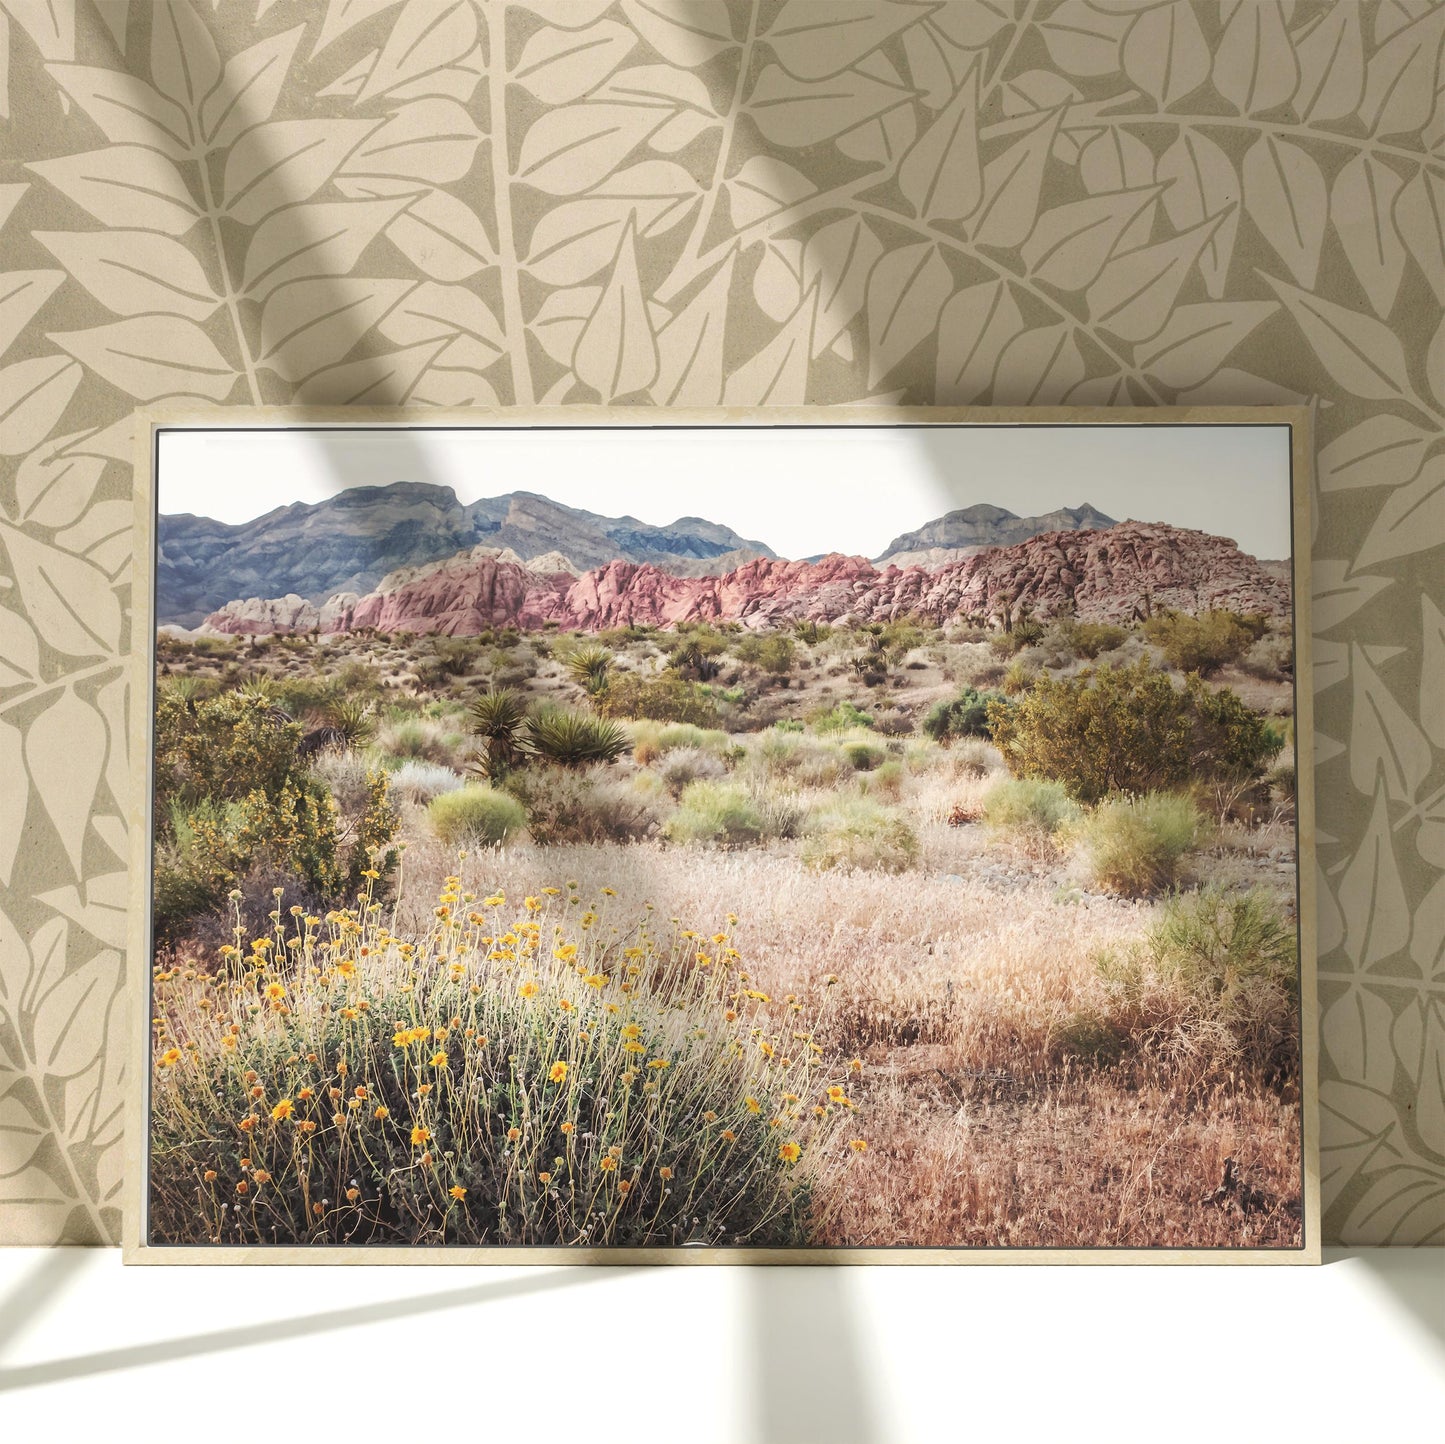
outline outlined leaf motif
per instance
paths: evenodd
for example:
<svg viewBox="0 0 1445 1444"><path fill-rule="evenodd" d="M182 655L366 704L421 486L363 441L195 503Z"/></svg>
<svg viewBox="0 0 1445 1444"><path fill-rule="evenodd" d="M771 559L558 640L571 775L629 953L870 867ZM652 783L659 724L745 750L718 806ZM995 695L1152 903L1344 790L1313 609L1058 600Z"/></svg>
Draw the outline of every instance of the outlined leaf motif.
<svg viewBox="0 0 1445 1444"><path fill-rule="evenodd" d="M1209 239L1219 225L1219 219L1212 219L1170 238L1111 259L1085 294L1092 321L1129 341L1144 341L1158 334L1165 324L1185 279Z"/></svg>
<svg viewBox="0 0 1445 1444"><path fill-rule="evenodd" d="M1259 272L1288 308L1314 353L1343 389L1365 399L1392 400L1412 395L1404 353L1399 337L1383 323Z"/></svg>
<svg viewBox="0 0 1445 1444"><path fill-rule="evenodd" d="M40 677L39 643L33 627L19 612L7 607L0 607L0 690L35 681Z"/></svg>
<svg viewBox="0 0 1445 1444"><path fill-rule="evenodd" d="M116 805L122 809L126 808L129 800L131 779L128 738L130 685L128 675L123 671L98 688L95 698L96 705L105 723L108 736L104 774L104 780Z"/></svg>
<svg viewBox="0 0 1445 1444"><path fill-rule="evenodd" d="M87 330L49 333L49 339L124 393L145 402L171 396L199 396L220 402L230 394L239 373L197 324L180 316L136 316Z"/></svg>
<svg viewBox="0 0 1445 1444"><path fill-rule="evenodd" d="M38 895L37 900L77 925L101 942L117 948L125 946L126 922L129 899L129 877L125 871L87 876L81 889L71 885Z"/></svg>
<svg viewBox="0 0 1445 1444"><path fill-rule="evenodd" d="M207 319L222 303L194 254L178 241L159 232L117 229L88 232L33 232L34 239L51 251L73 277L103 305L121 317L157 313L183 316L198 322Z"/></svg>
<svg viewBox="0 0 1445 1444"><path fill-rule="evenodd" d="M657 333L658 373L650 392L655 404L673 406L713 406L722 402L724 374L724 342L728 300L738 252L734 249L703 286Z"/></svg>
<svg viewBox="0 0 1445 1444"><path fill-rule="evenodd" d="M1402 189L1396 200L1395 221L1406 246L1440 301L1445 304L1445 179L1421 167Z"/></svg>
<svg viewBox="0 0 1445 1444"><path fill-rule="evenodd" d="M590 189L618 167L630 152L648 138L670 115L668 108L613 103L585 102L545 111L528 130L522 143L514 178L552 195L574 195Z"/></svg>
<svg viewBox="0 0 1445 1444"><path fill-rule="evenodd" d="M1418 476L1426 450L1435 439L1434 434L1403 418L1389 414L1380 414L1366 419L1323 448L1317 457L1318 489L1325 494L1346 490L1403 484Z"/></svg>
<svg viewBox="0 0 1445 1444"><path fill-rule="evenodd" d="M551 358L570 371L577 341L587 319L594 311L602 289L600 284L556 289L549 292L528 328Z"/></svg>
<svg viewBox="0 0 1445 1444"><path fill-rule="evenodd" d="M589 98L594 102L613 102L658 111L667 119L648 136L648 144L654 150L671 153L681 149L718 121L710 93L697 75L672 65L639 65L618 71L599 86Z"/></svg>
<svg viewBox="0 0 1445 1444"><path fill-rule="evenodd" d="M1351 780L1358 792L1372 796L1378 782L1382 783L1386 797L1397 802L1413 803L1431 770L1432 752L1428 741L1413 718L1401 706L1372 665L1365 649L1357 643L1351 645L1351 666L1353 693L1350 762Z"/></svg>
<svg viewBox="0 0 1445 1444"><path fill-rule="evenodd" d="M862 216L848 216L814 231L802 249L800 278L803 291L816 285L820 294L812 332L813 356L821 355L853 321L863 308L869 278L885 248Z"/></svg>
<svg viewBox="0 0 1445 1444"><path fill-rule="evenodd" d="M1346 255L1375 313L1383 319L1392 309L1404 271L1405 250L1393 217L1393 208L1403 183L1397 172L1371 154L1362 152L1346 163L1336 177L1330 193L1330 217Z"/></svg>
<svg viewBox="0 0 1445 1444"><path fill-rule="evenodd" d="M1344 921L1336 900L1322 869L1317 862L1316 867L1316 940L1317 956L1323 958L1342 944L1344 936Z"/></svg>
<svg viewBox="0 0 1445 1444"><path fill-rule="evenodd" d="M1345 949L1357 969L1368 969L1400 953L1409 943L1411 913L1393 846L1385 788L1382 780L1376 787L1371 818L1357 850L1338 885L1337 896L1346 923Z"/></svg>
<svg viewBox="0 0 1445 1444"><path fill-rule="evenodd" d="M151 6L151 77L158 91L173 100L191 116L198 117L202 104L222 77L220 56L210 32L193 6L183 3L164 3Z"/></svg>
<svg viewBox="0 0 1445 1444"><path fill-rule="evenodd" d="M43 543L16 528L0 523L0 541L8 552L13 575L28 616L48 645L66 656L82 658L111 654L118 650L123 620L120 606L107 576L90 562Z"/></svg>
<svg viewBox="0 0 1445 1444"><path fill-rule="evenodd" d="M269 122L249 129L232 148L227 157L223 180L222 205L230 218L245 226L254 226L277 210L310 199L336 172L347 157L379 124L372 120L340 120L331 118Z"/></svg>
<svg viewBox="0 0 1445 1444"><path fill-rule="evenodd" d="M804 294L802 279L802 243L795 239L772 240L765 245L752 279L753 297L761 311L772 320L780 324L794 314Z"/></svg>
<svg viewBox="0 0 1445 1444"><path fill-rule="evenodd" d="M0 272L0 355L4 354L65 277L63 272L50 270Z"/></svg>
<svg viewBox="0 0 1445 1444"><path fill-rule="evenodd" d="M1061 405L1071 391L1084 379L1086 368L1072 325L1067 322L1026 331L1005 346L997 367L992 400L995 405Z"/></svg>
<svg viewBox="0 0 1445 1444"><path fill-rule="evenodd" d="M0 455L22 455L40 444L59 421L79 385L82 375L81 368L64 356L52 355L23 360L0 369Z"/></svg>
<svg viewBox="0 0 1445 1444"><path fill-rule="evenodd" d="M605 403L649 387L657 376L659 363L657 345L638 272L632 224L625 226L612 271L593 313L584 326L574 356L574 368L579 379L599 393Z"/></svg>
<svg viewBox="0 0 1445 1444"><path fill-rule="evenodd" d="M1034 279L1065 291L1083 290L1097 278L1136 218L1150 206L1161 190L1154 184L1135 190L1122 190L1072 201L1043 212L1018 254Z"/></svg>
<svg viewBox="0 0 1445 1444"><path fill-rule="evenodd" d="M332 366L313 375L298 387L294 395L295 404L342 406L365 405L397 406L407 402L427 368L447 343L433 340L398 351Z"/></svg>
<svg viewBox="0 0 1445 1444"><path fill-rule="evenodd" d="M833 138L911 98L911 91L853 68L822 81L806 81L791 76L778 65L768 65L759 75L746 104L763 137L775 144L793 148L809 146Z"/></svg>
<svg viewBox="0 0 1445 1444"><path fill-rule="evenodd" d="M727 197L734 227L739 230L779 213L816 192L815 182L787 163L772 157L755 156L748 158L734 175L724 182L723 189Z"/></svg>
<svg viewBox="0 0 1445 1444"><path fill-rule="evenodd" d="M482 136L465 108L454 99L435 97L413 101L397 109L380 128L365 137L340 167L344 175L382 177L402 182L450 183L463 179L471 169Z"/></svg>
<svg viewBox="0 0 1445 1444"><path fill-rule="evenodd" d="M29 182L17 182L19 183L0 184L0 228L4 227L13 211L29 188Z"/></svg>
<svg viewBox="0 0 1445 1444"><path fill-rule="evenodd" d="M128 500L110 500L91 505L76 523L55 534L53 540L58 547L94 562L110 580L114 581L122 569L130 564L132 552L133 503Z"/></svg>
<svg viewBox="0 0 1445 1444"><path fill-rule="evenodd" d="M1124 39L1121 53L1124 72L1133 83L1167 109L1202 84L1209 77L1211 53L1190 0L1172 0L1165 4L1146 9L1136 17Z"/></svg>
<svg viewBox="0 0 1445 1444"><path fill-rule="evenodd" d="M1226 24L1215 52L1212 74L1215 89L1246 116L1271 110L1292 98L1299 80L1298 64L1279 0L1253 0L1235 7Z"/></svg>
<svg viewBox="0 0 1445 1444"><path fill-rule="evenodd" d="M1354 112L1362 97L1364 84L1364 46L1359 6L1337 5L1323 8L1311 30L1296 39L1295 51L1301 75L1292 106L1306 119L1313 122L1343 119Z"/></svg>
<svg viewBox="0 0 1445 1444"><path fill-rule="evenodd" d="M223 149L233 144L244 131L269 120L277 104L304 27L296 27L263 40L227 58L219 83L201 105L200 120L202 134L211 149Z"/></svg>
<svg viewBox="0 0 1445 1444"><path fill-rule="evenodd" d="M1207 381L1250 333L1278 310L1277 302L1213 301L1175 306L1161 332L1139 346L1134 357L1138 367L1174 390L1184 390Z"/></svg>
<svg viewBox="0 0 1445 1444"><path fill-rule="evenodd" d="M1416 908L1410 942L1410 957L1432 981L1445 978L1445 876L1441 876L1429 890Z"/></svg>
<svg viewBox="0 0 1445 1444"><path fill-rule="evenodd" d="M1156 178L1166 186L1162 198L1164 210L1178 232L1198 225L1207 219L1221 217L1217 230L1210 238L1197 261L1210 298L1223 298L1239 222L1239 181L1233 161L1215 142L1193 130L1185 129L1157 160Z"/></svg>
<svg viewBox="0 0 1445 1444"><path fill-rule="evenodd" d="M725 0L696 0L684 7L679 7L666 0L622 0L623 13L634 29L656 50L673 64L694 67L714 58L734 43L730 14Z"/></svg>
<svg viewBox="0 0 1445 1444"><path fill-rule="evenodd" d="M1437 748L1445 749L1445 615L1428 594L1421 594L1422 638L1419 707L1420 721L1426 733Z"/></svg>
<svg viewBox="0 0 1445 1444"><path fill-rule="evenodd" d="M805 404L817 295L814 287L805 294L795 313L759 352L736 368L727 378L723 395L724 404L730 406L777 406Z"/></svg>
<svg viewBox="0 0 1445 1444"><path fill-rule="evenodd" d="M979 400L992 384L998 362L1006 346L1024 331L1024 319L1007 283L999 280L959 290L948 300L940 316L935 393L936 404L966 404Z"/></svg>
<svg viewBox="0 0 1445 1444"><path fill-rule="evenodd" d="M450 67L474 48L478 38L477 10L468 0L407 0L404 9L395 20L379 56L357 97L360 104Z"/></svg>
<svg viewBox="0 0 1445 1444"><path fill-rule="evenodd" d="M959 80L951 60L959 52L934 28L923 23L913 25L903 31L901 39L909 78L919 91L919 97L930 110L942 109L954 94ZM965 57L968 64L972 63L971 57Z"/></svg>
<svg viewBox="0 0 1445 1444"><path fill-rule="evenodd" d="M81 65L51 64L46 67L54 80L96 124L108 140L117 144L135 145L162 152L174 160L186 160L192 151L190 123L184 109L134 74Z"/></svg>
<svg viewBox="0 0 1445 1444"><path fill-rule="evenodd" d="M1011 248L1021 245L1033 229L1037 218L1044 172L1063 114L1061 109L1046 112L1007 150L987 163L983 175L983 202L970 219L970 227L974 244Z"/></svg>
<svg viewBox="0 0 1445 1444"><path fill-rule="evenodd" d="M1415 1100L1414 1123L1419 1140L1436 1160L1445 1163L1445 1012L1438 999L1422 995L1409 1001L1394 1022L1390 1037L1396 1058L1411 1082L1410 1096Z"/></svg>
<svg viewBox="0 0 1445 1444"><path fill-rule="evenodd" d="M378 14L399 4L401 0L329 0L326 13L311 56L313 60L344 34ZM533 4L528 7L540 13L543 5ZM554 0L554 3L568 4L568 0ZM579 6L585 0L578 0Z"/></svg>
<svg viewBox="0 0 1445 1444"><path fill-rule="evenodd" d="M110 227L147 229L178 237L190 230L203 216L176 166L152 149L134 145L119 145L26 165L101 222Z"/></svg>
<svg viewBox="0 0 1445 1444"><path fill-rule="evenodd" d="M1255 226L1288 267L1295 280L1307 288L1315 285L1329 210L1326 182L1317 161L1301 147L1266 133L1245 153L1242 168L1244 204Z"/></svg>
<svg viewBox="0 0 1445 1444"><path fill-rule="evenodd" d="M277 288L267 300L261 314L261 353L256 363L294 384L343 359L373 326L414 285L411 281L373 278L334 277L293 282ZM402 342L418 338L391 337Z"/></svg>
<svg viewBox="0 0 1445 1444"><path fill-rule="evenodd" d="M30 524L51 528L63 528L76 521L89 505L106 466L103 457L56 454L71 437L45 442L24 457L16 473L15 484L20 519Z"/></svg>
<svg viewBox="0 0 1445 1444"><path fill-rule="evenodd" d="M898 170L898 186L917 217L926 221L961 220L973 213L982 196L983 182L977 135L978 67L972 65L954 97L929 125L901 161Z"/></svg>
<svg viewBox="0 0 1445 1444"><path fill-rule="evenodd" d="M1367 574L1352 574L1348 562L1332 559L1317 559L1312 565L1312 621L1316 632L1326 632L1343 622L1393 584L1393 578Z"/></svg>
<svg viewBox="0 0 1445 1444"><path fill-rule="evenodd" d="M1079 175L1090 195L1138 189L1155 183L1155 160L1152 151L1138 137L1119 127L1106 128L1082 145L1078 160ZM1119 238L1119 249L1135 249L1148 243L1152 235L1155 206L1145 205Z"/></svg>
<svg viewBox="0 0 1445 1444"><path fill-rule="evenodd" d="M866 314L870 341L869 386L875 386L937 327L940 311L953 290L952 276L936 245L928 241L896 248L877 261L869 276L866 292Z"/></svg>
<svg viewBox="0 0 1445 1444"><path fill-rule="evenodd" d="M1326 1063L1339 1075L1383 1093L1390 1093L1395 1077L1395 1055L1390 1036L1395 1015L1388 1003L1370 985L1355 983L1345 990L1323 1010L1320 1022L1320 1044Z"/></svg>
<svg viewBox="0 0 1445 1444"><path fill-rule="evenodd" d="M1437 1246L1445 1237L1445 1172L1423 1168L1412 1164L1396 1164L1377 1175L1351 1212L1346 1228L1346 1238L1366 1238L1385 1245L1412 1242Z"/></svg>
<svg viewBox="0 0 1445 1444"><path fill-rule="evenodd" d="M25 830L30 794L30 780L25 768L23 750L23 735L19 729L0 719L0 807L6 820L5 826L0 829L0 883L10 887L15 858ZM0 997L4 993L3 983L0 983Z"/></svg>
<svg viewBox="0 0 1445 1444"><path fill-rule="evenodd" d="M928 12L893 0L874 0L868 5L817 4L815 0L786 0L766 30L766 40L779 61L789 73L805 80L825 79L852 66L894 34L922 19Z"/></svg>
<svg viewBox="0 0 1445 1444"><path fill-rule="evenodd" d="M1442 34L1445 29L1445 11L1434 5L1399 30L1372 54L1367 62L1364 94L1357 113L1370 133L1378 138L1419 130L1430 119L1437 83Z"/></svg>
<svg viewBox="0 0 1445 1444"><path fill-rule="evenodd" d="M1445 317L1442 318L1441 324L1437 327L1426 353L1426 380L1436 400L1445 405Z"/></svg>
<svg viewBox="0 0 1445 1444"><path fill-rule="evenodd" d="M1397 488L1388 496L1362 544L1353 565L1358 568L1372 566L1445 545L1445 453L1437 453L1427 461L1413 480Z"/></svg>
<svg viewBox="0 0 1445 1444"><path fill-rule="evenodd" d="M835 144L842 154L876 168L892 169L913 145L918 129L915 108L910 102L897 106L837 137Z"/></svg>
<svg viewBox="0 0 1445 1444"><path fill-rule="evenodd" d="M1071 76L1099 77L1112 75L1122 67L1121 43L1131 24L1128 13L1110 13L1085 0L1062 0L1056 8L1035 22L1055 65Z"/></svg>
<svg viewBox="0 0 1445 1444"><path fill-rule="evenodd" d="M43 58L47 60L74 60L76 45L75 0L5 0L3 8L26 32Z"/></svg>
<svg viewBox="0 0 1445 1444"><path fill-rule="evenodd" d="M378 327L387 338L400 344L410 344L464 334L474 340L488 365L507 350L507 340L495 315L488 305L469 288L424 282L409 290L408 282L401 284L406 296L395 304Z"/></svg>
<svg viewBox="0 0 1445 1444"><path fill-rule="evenodd" d="M637 46L636 34L615 21L603 19L575 31L546 27L530 35L512 69L511 78L545 104L558 105L577 100L611 74Z"/></svg>
<svg viewBox="0 0 1445 1444"><path fill-rule="evenodd" d="M48 1080L68 1080L91 1068L97 1060L96 1040L88 1028L76 1025L86 1018L88 1008L93 1008L92 998L107 1001L118 990L119 958L115 952L102 950L54 982L35 997L30 1019L34 1062ZM62 1116L56 1119L64 1129L68 1120Z"/></svg>
<svg viewBox="0 0 1445 1444"><path fill-rule="evenodd" d="M78 878L82 873L82 848L103 766L106 744L106 726L94 707L79 697L73 687L65 687L56 700L30 721L26 731L24 754L36 795L51 821Z"/></svg>
<svg viewBox="0 0 1445 1444"><path fill-rule="evenodd" d="M317 276L348 275L369 243L407 204L405 197L365 201L315 202L288 207L269 216L253 233L245 257L242 286L253 299L262 301L284 282Z"/></svg>
<svg viewBox="0 0 1445 1444"><path fill-rule="evenodd" d="M424 274L437 281L454 283L466 280L496 263L496 254L490 238L476 213L461 200L447 191L434 189L415 200L386 227L387 238Z"/></svg>

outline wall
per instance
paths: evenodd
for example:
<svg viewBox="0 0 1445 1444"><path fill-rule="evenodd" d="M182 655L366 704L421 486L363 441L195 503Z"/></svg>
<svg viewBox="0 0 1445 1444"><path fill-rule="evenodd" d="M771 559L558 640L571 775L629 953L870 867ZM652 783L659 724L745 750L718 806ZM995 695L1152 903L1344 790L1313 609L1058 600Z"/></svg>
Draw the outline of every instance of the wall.
<svg viewBox="0 0 1445 1444"><path fill-rule="evenodd" d="M118 1234L123 1035L125 715L131 407L172 397L212 402L782 404L842 402L1245 403L1316 398L1320 455L1315 554L1325 1237L1404 1243L1445 1237L1445 652L1441 544L1445 537L1445 238L1444 8L1425 0L1057 0L921 3L691 0L200 0L175 6L112 0L0 0L0 220L0 546L0 1242L108 1242Z"/></svg>

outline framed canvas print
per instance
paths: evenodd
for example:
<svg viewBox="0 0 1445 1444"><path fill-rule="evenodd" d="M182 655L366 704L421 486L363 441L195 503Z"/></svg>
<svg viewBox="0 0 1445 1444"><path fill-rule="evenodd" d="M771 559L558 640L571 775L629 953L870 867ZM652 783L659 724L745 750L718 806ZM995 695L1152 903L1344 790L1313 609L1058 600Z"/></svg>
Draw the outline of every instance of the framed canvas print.
<svg viewBox="0 0 1445 1444"><path fill-rule="evenodd" d="M1308 624L1308 414L1302 410L643 412L572 407L531 413L206 412L143 417L137 501L133 981L136 1020L127 1257L133 1261L1304 1262L1318 1260Z"/></svg>

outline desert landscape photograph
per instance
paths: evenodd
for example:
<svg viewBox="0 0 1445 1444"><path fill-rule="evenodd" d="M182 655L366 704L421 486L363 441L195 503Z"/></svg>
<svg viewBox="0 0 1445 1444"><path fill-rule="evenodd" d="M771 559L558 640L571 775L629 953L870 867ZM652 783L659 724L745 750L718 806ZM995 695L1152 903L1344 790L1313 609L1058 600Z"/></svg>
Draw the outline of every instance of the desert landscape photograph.
<svg viewBox="0 0 1445 1444"><path fill-rule="evenodd" d="M157 447L146 1236L149 1245L1299 1250L1304 1242L1294 583L1289 429L1283 426L174 428Z"/></svg>

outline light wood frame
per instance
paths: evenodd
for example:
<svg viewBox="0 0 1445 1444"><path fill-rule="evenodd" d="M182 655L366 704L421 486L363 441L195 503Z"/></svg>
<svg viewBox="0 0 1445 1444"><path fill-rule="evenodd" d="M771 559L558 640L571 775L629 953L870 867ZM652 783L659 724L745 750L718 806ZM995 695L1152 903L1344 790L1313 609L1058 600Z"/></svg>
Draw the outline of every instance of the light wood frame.
<svg viewBox="0 0 1445 1444"><path fill-rule="evenodd" d="M1321 1262L1318 1147L1318 1060L1310 579L1312 470L1311 411L1306 407L1041 408L848 407L668 409L571 405L528 409L262 408L151 409L137 412L131 683L131 893L127 961L130 1006L131 1086L127 1103L124 1261L142 1264L316 1264L659 1265L1172 1264L1313 1264ZM155 667L156 436L167 428L275 429L299 425L352 428L488 428L917 427L1082 425L1133 426L1288 426L1292 491L1292 578L1297 774L1298 887L1301 1013L1302 1245L1299 1249L1251 1248L978 1247L792 1248L669 1246L647 1248L441 1245L232 1247L220 1245L154 1245L145 1240L150 1084L152 737Z"/></svg>

